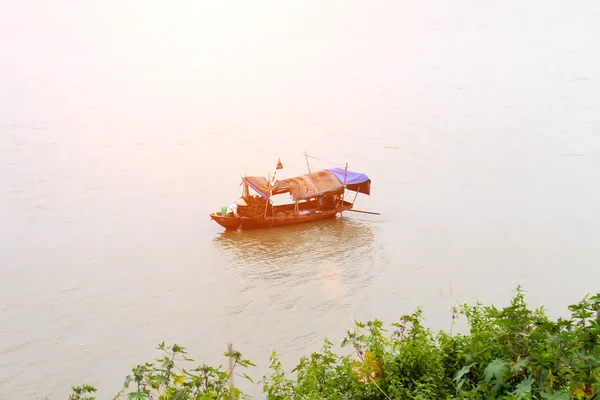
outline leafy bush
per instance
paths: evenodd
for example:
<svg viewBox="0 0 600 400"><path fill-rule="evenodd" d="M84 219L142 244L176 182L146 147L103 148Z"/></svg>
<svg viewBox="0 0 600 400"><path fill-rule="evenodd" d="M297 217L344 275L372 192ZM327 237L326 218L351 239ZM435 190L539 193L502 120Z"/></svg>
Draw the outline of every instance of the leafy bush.
<svg viewBox="0 0 600 400"><path fill-rule="evenodd" d="M205 364L189 369L183 368L181 364L193 362L194 360L186 356L187 352L185 348L175 344L167 348L163 342L158 347L165 355L161 358L157 358L154 363L147 363L134 367L131 374L126 377L123 388L113 399L125 398L129 400L145 399L154 400L182 400L245 399L249 398L236 388L231 389L229 385L229 379L237 367L246 367L255 365L243 358L239 351L224 355L232 358L233 364L231 369L227 370L212 367ZM97 390L93 387L85 384L79 387L73 387L69 400L96 400L92 395ZM242 376L251 381L246 374ZM131 390L130 386L135 386Z"/></svg>
<svg viewBox="0 0 600 400"><path fill-rule="evenodd" d="M363 399L367 400L410 399L536 399L544 400L595 399L600 391L600 294L585 298L577 304L569 306L572 316L567 319L550 320L542 309L529 310L519 287L510 304L502 309L480 305L458 307L453 318L464 314L470 328L468 334L433 333L422 325L421 309L404 316L387 331L381 321L357 322L355 328L348 332L341 346L352 350L348 355L335 354L331 341L325 340L321 350L301 359L293 371L294 379L287 377L276 353L271 354L270 375L262 378L262 386L266 399ZM125 396L129 399L215 399L246 398L236 389L232 396L228 386L228 372L203 365L189 371L175 366L177 354L185 357L185 350L176 345L166 349L163 343L159 348L168 353L158 364L144 364L133 369L133 375L127 376L124 389L116 397ZM74 387L70 400L92 399L93 386ZM253 365L236 353L236 365L245 367ZM137 384L135 391L126 392L131 383Z"/></svg>

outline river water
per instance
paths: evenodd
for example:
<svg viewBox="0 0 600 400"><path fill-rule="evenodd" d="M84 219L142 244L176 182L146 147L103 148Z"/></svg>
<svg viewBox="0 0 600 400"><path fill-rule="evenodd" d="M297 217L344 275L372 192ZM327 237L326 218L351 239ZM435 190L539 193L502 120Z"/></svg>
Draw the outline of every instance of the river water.
<svg viewBox="0 0 600 400"><path fill-rule="evenodd" d="M506 304L517 284L523 285L532 306L545 305L551 315L565 314L567 305L598 289L600 252L600 72L600 6L594 1L510 1L494 3L464 0L419 2L351 1L256 2L148 1L1 0L0 5L0 399L66 399L70 385L85 382L98 386L98 398L112 398L131 367L159 355L153 348L162 341L185 345L194 358L219 365L228 342L258 365L247 373L257 379L265 373L270 349L280 353L287 368L318 347L326 336L338 344L355 319L379 318L388 323L422 305L427 325L435 330L449 328L451 301ZM366 173L372 180L372 196L358 195L356 208L381 212L381 216L352 213L318 224L252 232L224 232L207 214L240 196L240 176L272 174L279 157L284 167L276 176L285 178L306 172L305 149L313 169L347 164L350 170ZM261 390L249 387L249 392L261 399Z"/></svg>

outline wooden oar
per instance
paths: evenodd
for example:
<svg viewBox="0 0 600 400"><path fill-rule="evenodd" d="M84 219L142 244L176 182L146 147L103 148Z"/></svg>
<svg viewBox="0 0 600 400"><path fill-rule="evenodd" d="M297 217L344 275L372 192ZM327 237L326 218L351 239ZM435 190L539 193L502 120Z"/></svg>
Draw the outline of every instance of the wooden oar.
<svg viewBox="0 0 600 400"><path fill-rule="evenodd" d="M363 211L361 210L349 209L351 210L345 210L343 211L348 211L361 213L377 215L381 215L380 213L376 212Z"/></svg>

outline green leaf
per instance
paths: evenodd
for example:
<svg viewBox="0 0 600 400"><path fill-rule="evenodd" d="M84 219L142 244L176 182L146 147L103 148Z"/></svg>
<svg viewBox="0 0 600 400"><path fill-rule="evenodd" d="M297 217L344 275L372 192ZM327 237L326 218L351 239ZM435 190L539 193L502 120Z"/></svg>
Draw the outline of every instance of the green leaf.
<svg viewBox="0 0 600 400"><path fill-rule="evenodd" d="M466 366L465 366L458 371L454 379L452 381L457 383L456 391L460 391L465 381L463 378L466 374L470 372L470 368L476 363L472 363Z"/></svg>
<svg viewBox="0 0 600 400"><path fill-rule="evenodd" d="M137 400L148 399L148 395L144 393L138 392L134 392L136 393L130 393L128 397L128 400Z"/></svg>
<svg viewBox="0 0 600 400"><path fill-rule="evenodd" d="M489 364L486 368L484 372L484 378L486 383L491 383L498 386L494 389L497 389L504 384L504 377L508 372L508 368L506 362L502 360L496 359Z"/></svg>
<svg viewBox="0 0 600 400"><path fill-rule="evenodd" d="M175 353L186 353L186 352L185 348L176 344L175 343L172 347L172 351Z"/></svg>
<svg viewBox="0 0 600 400"><path fill-rule="evenodd" d="M134 378L130 375L128 375L125 380L124 385L125 388L128 388L129 386L129 385L133 379Z"/></svg>
<svg viewBox="0 0 600 400"><path fill-rule="evenodd" d="M569 393L557 392L552 389L548 389L543 392L540 393L540 396L545 400L570 400L570 397Z"/></svg>
<svg viewBox="0 0 600 400"><path fill-rule="evenodd" d="M244 378L245 378L249 381L253 383L254 383L254 382L250 376L249 376L245 373L243 374Z"/></svg>
<svg viewBox="0 0 600 400"><path fill-rule="evenodd" d="M526 358L522 358L524 359L520 359L512 366L511 370L515 373L517 373L521 370L520 369L528 365L528 359Z"/></svg>
<svg viewBox="0 0 600 400"><path fill-rule="evenodd" d="M527 394L531 393L532 388L532 384L533 384L535 380L533 377L528 377L530 378L525 379L518 384L517 385L515 391L512 393L515 395L520 399L521 399L527 396Z"/></svg>

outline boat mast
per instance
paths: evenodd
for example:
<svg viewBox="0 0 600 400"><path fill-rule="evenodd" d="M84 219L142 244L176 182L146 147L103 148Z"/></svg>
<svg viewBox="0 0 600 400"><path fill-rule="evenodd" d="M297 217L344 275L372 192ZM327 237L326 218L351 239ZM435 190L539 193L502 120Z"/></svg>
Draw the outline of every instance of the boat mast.
<svg viewBox="0 0 600 400"><path fill-rule="evenodd" d="M308 156L305 150L304 153L306 160L307 165L308 173L311 173L310 168L309 162L308 160Z"/></svg>
<svg viewBox="0 0 600 400"><path fill-rule="evenodd" d="M270 176L270 171L269 174L268 184L269 186L269 195L265 208L264 216L266 219L268 208L268 206L271 202L273 187L275 186L275 182L276 174L278 169L282 169L283 167L280 161L279 157L277 163L273 176L272 180Z"/></svg>

